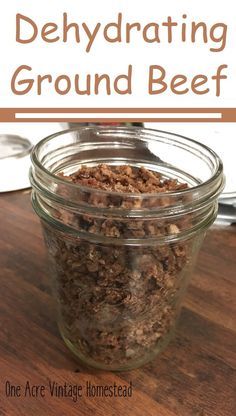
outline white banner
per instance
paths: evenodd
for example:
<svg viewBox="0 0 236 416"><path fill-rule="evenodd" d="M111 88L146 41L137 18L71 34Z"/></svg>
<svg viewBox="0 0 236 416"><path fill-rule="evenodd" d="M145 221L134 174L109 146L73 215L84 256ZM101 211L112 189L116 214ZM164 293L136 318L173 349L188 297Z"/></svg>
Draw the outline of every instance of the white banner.
<svg viewBox="0 0 236 416"><path fill-rule="evenodd" d="M235 56L236 32L236 23L233 0L222 2L175 0L167 0L160 2L153 0L140 1L110 0L52 0L45 2L39 2L24 0L8 0L2 9L0 16L1 39L0 44L1 61L0 72L0 87L1 107L63 107L135 108L208 107L235 107L236 85L236 60Z"/></svg>

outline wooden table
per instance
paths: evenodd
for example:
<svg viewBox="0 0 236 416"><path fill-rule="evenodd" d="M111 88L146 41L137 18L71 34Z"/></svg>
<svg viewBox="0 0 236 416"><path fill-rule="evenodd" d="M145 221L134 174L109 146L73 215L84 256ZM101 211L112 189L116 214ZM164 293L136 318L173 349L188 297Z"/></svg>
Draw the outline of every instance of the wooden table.
<svg viewBox="0 0 236 416"><path fill-rule="evenodd" d="M29 191L0 195L0 285L0 415L9 416L84 416L91 415L101 416L232 416L236 415L236 378L234 369L236 364L236 280L236 227L212 228L209 232L199 257L196 270L186 297L176 337L165 351L153 362L138 370L114 374L86 369L75 360L60 338L54 318L52 299L50 295L47 271L47 262L38 219L31 209ZM27 380L32 385L47 385L49 379L59 383L80 384L84 389L87 381L96 385L127 384L132 381L133 393L131 398L88 398L85 394L75 402L70 398L61 398L51 397L46 390L45 397L31 397L24 397L24 391ZM10 393L21 397L7 397Z"/></svg>

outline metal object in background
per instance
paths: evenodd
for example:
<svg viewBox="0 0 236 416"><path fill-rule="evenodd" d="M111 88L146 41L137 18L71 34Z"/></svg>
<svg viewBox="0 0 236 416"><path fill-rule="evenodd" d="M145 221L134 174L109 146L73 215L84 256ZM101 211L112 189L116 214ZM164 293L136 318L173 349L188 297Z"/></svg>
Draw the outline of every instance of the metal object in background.
<svg viewBox="0 0 236 416"><path fill-rule="evenodd" d="M5 134L1 134L3 135L0 135L0 160L12 157L15 158L23 157L29 154L32 148L32 144L29 140L16 135Z"/></svg>
<svg viewBox="0 0 236 416"><path fill-rule="evenodd" d="M0 192L6 192L13 191L30 187L28 176L28 174L30 163L30 154L32 147L32 143L28 139L21 137L17 135L7 134L1 134L0 137Z"/></svg>
<svg viewBox="0 0 236 416"><path fill-rule="evenodd" d="M218 209L218 214L216 223L226 225L236 224L236 199L227 201L227 199L220 199Z"/></svg>

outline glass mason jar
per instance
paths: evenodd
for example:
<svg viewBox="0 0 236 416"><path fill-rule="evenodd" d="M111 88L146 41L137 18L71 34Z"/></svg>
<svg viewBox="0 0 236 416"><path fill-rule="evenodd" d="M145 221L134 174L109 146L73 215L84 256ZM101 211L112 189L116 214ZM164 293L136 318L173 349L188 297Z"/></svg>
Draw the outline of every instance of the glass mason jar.
<svg viewBox="0 0 236 416"><path fill-rule="evenodd" d="M173 333L180 310L180 305L193 268L196 257L206 231L217 216L217 198L222 190L224 183L221 160L212 150L190 139L169 133L136 127L99 127L95 126L66 130L48 137L37 144L32 152L32 166L30 175L32 186L32 201L34 209L40 217L49 254L53 291L57 306L59 330L67 346L80 360L93 367L110 370L124 370L137 367L149 361L167 345ZM173 178L188 184L188 189L156 193L117 193L79 185L68 181L61 174L70 175L84 165L90 167L102 164L116 165L127 165L138 168L142 166L152 171L160 172L164 178Z"/></svg>

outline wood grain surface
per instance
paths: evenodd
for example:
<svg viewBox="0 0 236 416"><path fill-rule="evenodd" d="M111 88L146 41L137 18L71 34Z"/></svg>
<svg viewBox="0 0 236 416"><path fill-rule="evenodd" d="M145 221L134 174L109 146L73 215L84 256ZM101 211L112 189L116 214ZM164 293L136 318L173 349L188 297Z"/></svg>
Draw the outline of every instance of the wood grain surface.
<svg viewBox="0 0 236 416"><path fill-rule="evenodd" d="M196 269L186 296L176 336L165 351L151 363L138 370L120 373L97 372L83 367L69 352L60 337L56 325L49 281L46 253L42 239L39 221L31 208L29 191L4 194L0 195L0 393L0 415L7 416L114 416L236 416L236 280L236 227L213 227L209 232L200 253ZM86 381L96 385L109 385L115 382L119 385L127 385L132 381L133 393L131 398L88 398L85 394L75 402L70 398L42 397L24 397L24 386L28 380L31 385L46 385L50 380L60 383L81 384L85 389ZM7 397L6 387L10 384L16 390L18 384L21 390L21 397Z"/></svg>

